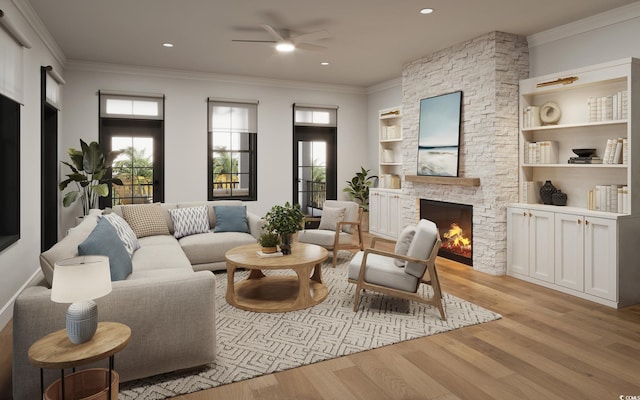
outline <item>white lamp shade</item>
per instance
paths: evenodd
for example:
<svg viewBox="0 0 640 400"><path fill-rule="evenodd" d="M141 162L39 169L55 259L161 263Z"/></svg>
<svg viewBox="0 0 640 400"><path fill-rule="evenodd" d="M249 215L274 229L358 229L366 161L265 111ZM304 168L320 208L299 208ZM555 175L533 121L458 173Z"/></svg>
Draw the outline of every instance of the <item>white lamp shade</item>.
<svg viewBox="0 0 640 400"><path fill-rule="evenodd" d="M109 262L108 256L81 256L73 258L55 262L52 285L51 300L60 303L72 303L80 301L96 299L110 293L112 289Z"/></svg>

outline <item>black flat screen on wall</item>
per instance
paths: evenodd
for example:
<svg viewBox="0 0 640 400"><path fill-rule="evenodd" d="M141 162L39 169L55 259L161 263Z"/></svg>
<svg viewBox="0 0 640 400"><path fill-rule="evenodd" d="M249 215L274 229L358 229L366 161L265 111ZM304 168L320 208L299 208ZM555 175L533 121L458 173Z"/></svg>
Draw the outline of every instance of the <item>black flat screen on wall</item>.
<svg viewBox="0 0 640 400"><path fill-rule="evenodd" d="M2 190L0 196L0 251L4 250L20 238L20 141L20 104L0 94L0 171L2 171Z"/></svg>

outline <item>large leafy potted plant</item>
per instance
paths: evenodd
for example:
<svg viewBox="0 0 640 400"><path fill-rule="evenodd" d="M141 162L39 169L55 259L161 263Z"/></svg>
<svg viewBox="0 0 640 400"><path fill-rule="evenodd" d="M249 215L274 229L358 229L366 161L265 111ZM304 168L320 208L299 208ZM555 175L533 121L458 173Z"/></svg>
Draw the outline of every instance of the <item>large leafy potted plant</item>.
<svg viewBox="0 0 640 400"><path fill-rule="evenodd" d="M70 147L68 152L71 162L61 162L71 168L71 173L66 175L67 178L59 184L60 191L64 191L71 182L75 183L75 188L65 194L63 200L63 206L68 207L73 204L76 200L80 199L83 209L83 215L87 215L90 209L98 207L98 201L99 197L106 197L109 193L109 184L123 185L122 181L117 178L104 178L111 167L113 162L118 155L120 155L121 151L112 151L105 153L97 142L94 141L89 144L80 139L81 151Z"/></svg>
<svg viewBox="0 0 640 400"><path fill-rule="evenodd" d="M274 232L280 235L281 241L281 250L283 254L290 254L291 250L291 245L292 235L303 228L304 215L302 212L299 204L291 204L287 201L284 206L278 205L274 205L264 218L266 222L263 230Z"/></svg>
<svg viewBox="0 0 640 400"><path fill-rule="evenodd" d="M363 212L363 222L362 231L368 231L369 212L369 190L373 185L378 176L374 175L369 175L370 169L365 169L361 165L361 171L356 173L350 181L346 181L348 186L343 189L349 196L351 200L358 202Z"/></svg>

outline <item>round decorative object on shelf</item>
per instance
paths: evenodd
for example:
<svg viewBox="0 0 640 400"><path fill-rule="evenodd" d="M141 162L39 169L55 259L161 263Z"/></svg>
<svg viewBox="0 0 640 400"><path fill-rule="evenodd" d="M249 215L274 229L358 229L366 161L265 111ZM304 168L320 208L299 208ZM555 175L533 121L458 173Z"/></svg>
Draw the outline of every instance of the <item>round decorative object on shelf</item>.
<svg viewBox="0 0 640 400"><path fill-rule="evenodd" d="M557 190L556 192L552 194L552 201L553 205L560 206L566 206L567 202L567 194L562 192L561 190Z"/></svg>
<svg viewBox="0 0 640 400"><path fill-rule="evenodd" d="M558 190L555 188L550 180L547 180L544 185L540 188L540 196L544 204L548 205L552 205L553 204L552 199L553 194Z"/></svg>
<svg viewBox="0 0 640 400"><path fill-rule="evenodd" d="M561 112L559 107L557 103L549 101L541 106L540 111L540 119L544 125L557 124L559 121L561 116Z"/></svg>

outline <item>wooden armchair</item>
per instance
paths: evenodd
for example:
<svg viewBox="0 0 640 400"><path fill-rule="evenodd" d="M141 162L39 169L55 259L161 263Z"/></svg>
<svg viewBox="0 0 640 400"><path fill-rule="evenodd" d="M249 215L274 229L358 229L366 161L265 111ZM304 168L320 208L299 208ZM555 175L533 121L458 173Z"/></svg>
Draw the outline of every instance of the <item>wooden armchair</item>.
<svg viewBox="0 0 640 400"><path fill-rule="evenodd" d="M306 229L299 232L298 237L299 242L315 244L325 248L333 252L332 265L336 268L337 252L344 249L357 249L361 250L364 249L361 228L362 210L357 203L350 201L325 200L323 207L323 213L320 219L320 225L318 229ZM313 220L308 217L307 220Z"/></svg>
<svg viewBox="0 0 640 400"><path fill-rule="evenodd" d="M435 263L438 251L441 246L441 241L437 227L433 222L423 219L418 224L406 255L375 249L376 242L388 240L374 237L371 247L356 254L349 265L348 282L356 284L354 304L354 312L358 309L361 291L366 289L385 294L399 297L437 307L442 320L446 320L445 312L442 301L442 294ZM433 289L433 296L426 298L417 293L420 284L429 284ZM405 263L400 267L396 265L395 260L401 260Z"/></svg>

